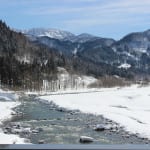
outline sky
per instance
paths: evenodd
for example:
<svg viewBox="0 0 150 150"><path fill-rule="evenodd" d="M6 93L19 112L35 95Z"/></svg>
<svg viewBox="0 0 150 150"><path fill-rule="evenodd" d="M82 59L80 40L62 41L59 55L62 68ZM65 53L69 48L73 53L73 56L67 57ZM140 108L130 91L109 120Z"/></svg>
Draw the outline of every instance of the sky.
<svg viewBox="0 0 150 150"><path fill-rule="evenodd" d="M11 28L21 29L40 28L38 27L47 28L54 28L64 30L71 32L75 34L87 33L102 37L107 37L117 39L121 38L127 34L133 32L138 32L150 29L150 0L0 0L0 18L8 24Z"/></svg>

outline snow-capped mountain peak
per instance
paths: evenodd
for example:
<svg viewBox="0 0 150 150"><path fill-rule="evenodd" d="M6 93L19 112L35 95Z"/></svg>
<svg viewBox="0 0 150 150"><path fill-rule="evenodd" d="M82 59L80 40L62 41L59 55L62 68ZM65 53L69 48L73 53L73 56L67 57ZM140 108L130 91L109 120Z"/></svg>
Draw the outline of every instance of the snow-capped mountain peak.
<svg viewBox="0 0 150 150"><path fill-rule="evenodd" d="M58 39L60 40L68 38L74 37L75 35L67 31L64 31L56 29L52 29L38 28L34 28L32 29L20 31L23 33L28 35L37 36L35 37L46 36L52 38Z"/></svg>
<svg viewBox="0 0 150 150"><path fill-rule="evenodd" d="M27 36L31 39L33 39L37 37L42 37L46 36L50 38L66 41L77 42L81 43L93 40L100 38L90 34L84 33L77 35L74 34L70 32L62 30L57 29L53 29L49 28L50 29L42 28L31 28L33 29L25 30L16 30L14 31L21 32Z"/></svg>

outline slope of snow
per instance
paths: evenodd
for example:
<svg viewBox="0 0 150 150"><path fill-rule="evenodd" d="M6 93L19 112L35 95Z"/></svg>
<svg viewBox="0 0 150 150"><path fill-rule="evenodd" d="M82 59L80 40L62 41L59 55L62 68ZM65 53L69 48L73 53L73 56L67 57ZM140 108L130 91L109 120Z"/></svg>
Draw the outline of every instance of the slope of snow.
<svg viewBox="0 0 150 150"><path fill-rule="evenodd" d="M22 138L18 138L20 137L16 135L12 135L1 133L2 132L0 129L0 144L24 144L24 139Z"/></svg>
<svg viewBox="0 0 150 150"><path fill-rule="evenodd" d="M16 94L9 91L4 91L0 89L0 125L6 120L11 118L11 115L13 111L12 108L13 108L20 104L21 103L14 101L17 100L19 96ZM22 144L24 143L24 139L23 138L19 138L19 136L15 135L8 134L4 134L0 128L0 144Z"/></svg>
<svg viewBox="0 0 150 150"><path fill-rule="evenodd" d="M75 48L72 53L74 55L76 55L78 50L79 49Z"/></svg>
<svg viewBox="0 0 150 150"><path fill-rule="evenodd" d="M61 106L70 109L78 109L82 111L87 113L100 114L107 118L108 118L118 123L125 128L126 131L136 134L142 137L145 137L150 139L150 92L150 86L148 87L144 87L133 86L129 87L117 89L116 88L104 89L99 92L92 93L70 94L54 95L48 96L44 96L38 97L41 99L47 101L52 101Z"/></svg>
<svg viewBox="0 0 150 150"><path fill-rule="evenodd" d="M82 77L78 77L80 78L82 82L85 82L83 83L87 86L86 87L93 83L94 83L98 80L97 79L91 76L80 76Z"/></svg>
<svg viewBox="0 0 150 150"><path fill-rule="evenodd" d="M50 91L52 92L57 91L61 91L72 90L76 89L77 90L86 88L91 84L96 82L97 80L97 79L91 76L86 76L75 74L71 74L65 69L61 67L57 67L58 72L57 77L59 79L50 81L44 80L43 81L43 87L42 85L41 91L47 92Z"/></svg>
<svg viewBox="0 0 150 150"><path fill-rule="evenodd" d="M126 63L123 64L122 63L119 67L118 65L118 68L122 68L127 69L131 67L131 65Z"/></svg>
<svg viewBox="0 0 150 150"><path fill-rule="evenodd" d="M74 74L69 74L66 69L62 68L63 67L58 67L58 73L59 71L58 78L60 81L66 81L72 79L70 80L75 80L77 82L79 89L82 83L83 85L84 83L85 88L86 87L92 83L96 82L97 80L97 79L91 76L80 75Z"/></svg>
<svg viewBox="0 0 150 150"><path fill-rule="evenodd" d="M13 92L8 91L4 91L0 89L0 99L12 101L13 99L13 101L18 99L20 97L18 95Z"/></svg>
<svg viewBox="0 0 150 150"><path fill-rule="evenodd" d="M31 64L32 60L30 56L31 55L25 55L23 56L16 56L16 58L19 62L24 63L22 62L29 64Z"/></svg>
<svg viewBox="0 0 150 150"><path fill-rule="evenodd" d="M3 121L11 117L11 113L13 112L12 109L13 108L17 106L18 105L20 104L16 102L10 102L12 101L6 102L1 102L0 100L0 125L2 122Z"/></svg>
<svg viewBox="0 0 150 150"><path fill-rule="evenodd" d="M136 48L133 50L143 53L147 53L147 49L143 48Z"/></svg>

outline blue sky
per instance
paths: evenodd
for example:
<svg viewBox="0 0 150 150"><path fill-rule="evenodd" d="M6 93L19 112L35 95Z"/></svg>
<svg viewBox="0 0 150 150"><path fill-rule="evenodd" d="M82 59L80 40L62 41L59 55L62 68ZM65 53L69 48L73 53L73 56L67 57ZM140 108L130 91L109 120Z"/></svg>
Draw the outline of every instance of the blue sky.
<svg viewBox="0 0 150 150"><path fill-rule="evenodd" d="M103 37L111 37L115 39L120 39L125 35L131 32L143 31L149 29L150 29L150 0L0 0L0 18L8 24L12 28L22 29L26 29L38 27L51 28L56 28L69 31L75 34L88 33Z"/></svg>

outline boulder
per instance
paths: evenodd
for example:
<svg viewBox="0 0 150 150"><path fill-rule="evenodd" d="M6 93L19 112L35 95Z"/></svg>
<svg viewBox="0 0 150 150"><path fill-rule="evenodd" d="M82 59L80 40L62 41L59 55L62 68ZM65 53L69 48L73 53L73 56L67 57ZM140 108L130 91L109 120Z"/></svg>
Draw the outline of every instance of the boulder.
<svg viewBox="0 0 150 150"><path fill-rule="evenodd" d="M24 128L23 130L22 128L22 133L27 134L31 133L31 129L29 128Z"/></svg>
<svg viewBox="0 0 150 150"><path fill-rule="evenodd" d="M95 125L97 126L93 129L96 131L104 131L105 130L105 126L101 124L97 124L99 125Z"/></svg>
<svg viewBox="0 0 150 150"><path fill-rule="evenodd" d="M16 129L20 129L21 128L20 124L17 124L16 127Z"/></svg>
<svg viewBox="0 0 150 150"><path fill-rule="evenodd" d="M57 111L62 112L66 112L66 110L64 108L60 107L56 109Z"/></svg>
<svg viewBox="0 0 150 150"><path fill-rule="evenodd" d="M2 131L6 134L8 134L8 131L6 130Z"/></svg>
<svg viewBox="0 0 150 150"><path fill-rule="evenodd" d="M12 128L10 127L6 127L5 130L9 132L11 132Z"/></svg>
<svg viewBox="0 0 150 150"><path fill-rule="evenodd" d="M85 136L81 136L80 139L80 143L86 143L93 142L95 140L91 137Z"/></svg>
<svg viewBox="0 0 150 150"><path fill-rule="evenodd" d="M11 116L12 114L13 116L18 114L14 113L16 112L11 112Z"/></svg>
<svg viewBox="0 0 150 150"><path fill-rule="evenodd" d="M21 126L22 125L18 122L11 122L10 125L11 127L16 128L20 128Z"/></svg>
<svg viewBox="0 0 150 150"><path fill-rule="evenodd" d="M128 138L131 136L127 134L123 135L121 135L123 136L121 137Z"/></svg>
<svg viewBox="0 0 150 150"><path fill-rule="evenodd" d="M20 129L12 129L11 132L13 134L18 134L22 132L22 130Z"/></svg>
<svg viewBox="0 0 150 150"><path fill-rule="evenodd" d="M110 131L113 132L117 132L117 130L118 129L114 128Z"/></svg>
<svg viewBox="0 0 150 150"><path fill-rule="evenodd" d="M32 129L32 133L36 133L35 134L39 133L39 130L35 130L37 129L33 130Z"/></svg>
<svg viewBox="0 0 150 150"><path fill-rule="evenodd" d="M38 144L44 144L44 140L40 140L39 139Z"/></svg>

